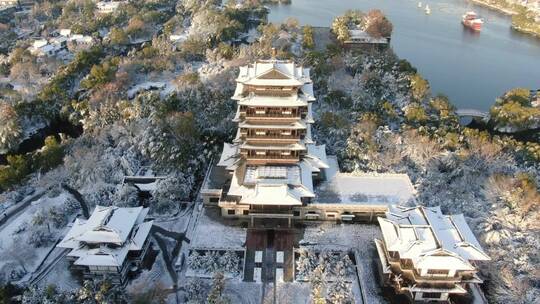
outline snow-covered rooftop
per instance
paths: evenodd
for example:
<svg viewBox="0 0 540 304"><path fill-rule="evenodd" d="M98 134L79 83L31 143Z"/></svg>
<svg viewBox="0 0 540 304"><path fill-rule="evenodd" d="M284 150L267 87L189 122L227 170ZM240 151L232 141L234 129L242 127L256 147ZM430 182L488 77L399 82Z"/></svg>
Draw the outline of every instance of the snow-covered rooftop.
<svg viewBox="0 0 540 304"><path fill-rule="evenodd" d="M382 205L403 204L414 198L415 191L407 174L383 174L361 173L340 173L337 166L337 160L333 157L328 159L330 167L326 170L327 180L315 188L316 197L313 202L323 204L351 204L374 205Z"/></svg>
<svg viewBox="0 0 540 304"><path fill-rule="evenodd" d="M139 207L127 208L97 206L88 220L80 219L76 219L72 227L57 247L72 249L68 256L79 257L74 264L78 265L121 266L129 250L140 250L149 233L152 226L152 222L143 222L148 212L148 208Z"/></svg>
<svg viewBox="0 0 540 304"><path fill-rule="evenodd" d="M302 197L313 197L312 188L312 178L311 171L307 175L302 173L302 167L297 165L283 166L278 166L269 165L265 166L244 166L237 168L234 173L228 193L228 195L241 197L240 202L242 204L286 205L302 205Z"/></svg>
<svg viewBox="0 0 540 304"><path fill-rule="evenodd" d="M264 96L256 95L252 94L239 100L238 103L239 105L254 106L262 106L285 107L291 107L308 106L308 99L303 95L296 95L284 97L274 96Z"/></svg>
<svg viewBox="0 0 540 304"><path fill-rule="evenodd" d="M370 36L367 32L357 29L353 29L355 30L349 30L350 38L350 40L345 42L347 43L351 43L358 42L376 44L387 44L388 42L388 38L384 37L374 37Z"/></svg>
<svg viewBox="0 0 540 304"><path fill-rule="evenodd" d="M312 198L315 196L313 192L313 173L318 172L329 167L324 145L318 146L311 144L308 145L308 154L296 165L279 165L247 166L243 163L235 145L225 144L218 166L225 167L229 170L234 170L228 194L230 196L240 197L240 204L291 205L302 205L302 198ZM260 148L271 149L271 145Z"/></svg>
<svg viewBox="0 0 540 304"><path fill-rule="evenodd" d="M272 59L270 60L259 60L250 65L241 67L237 81L243 84L252 85L288 86L300 86L306 83L310 83L309 69L298 66L292 61Z"/></svg>
<svg viewBox="0 0 540 304"><path fill-rule="evenodd" d="M421 206L413 207L391 206L385 218L378 218L382 232L385 245L388 251L398 251L401 259L411 259L416 268L473 270L474 266L469 261L477 261L490 260L489 256L485 253L464 219L463 215L443 215L439 207L425 207Z"/></svg>

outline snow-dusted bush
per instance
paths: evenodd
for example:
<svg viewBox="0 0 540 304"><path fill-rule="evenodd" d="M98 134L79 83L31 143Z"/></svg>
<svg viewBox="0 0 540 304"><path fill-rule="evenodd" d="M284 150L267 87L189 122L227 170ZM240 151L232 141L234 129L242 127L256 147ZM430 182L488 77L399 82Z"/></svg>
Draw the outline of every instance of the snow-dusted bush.
<svg viewBox="0 0 540 304"><path fill-rule="evenodd" d="M115 202L114 202L116 206L125 207L134 207L139 205L138 189L132 185L128 184L123 184L118 187L115 193Z"/></svg>
<svg viewBox="0 0 540 304"><path fill-rule="evenodd" d="M212 250L208 250L201 254L194 249L188 257L188 265L190 269L196 272L209 275L218 272L222 272L228 275L237 276L241 273L241 267L242 260L236 251L227 251L223 252Z"/></svg>
<svg viewBox="0 0 540 304"><path fill-rule="evenodd" d="M0 285L3 285L7 283L7 282L11 282L16 281L20 279L25 275L25 271L15 262L6 262L0 269Z"/></svg>
<svg viewBox="0 0 540 304"><path fill-rule="evenodd" d="M184 287L185 293L187 298L187 302L191 304L202 304L206 302L207 295L209 290L209 285L205 282L199 279L190 279Z"/></svg>
<svg viewBox="0 0 540 304"><path fill-rule="evenodd" d="M236 252L232 251L226 251L219 259L219 263L222 268L223 268L223 272L229 273L238 274L240 270L240 259Z"/></svg>
<svg viewBox="0 0 540 304"><path fill-rule="evenodd" d="M44 247L49 245L53 243L54 241L54 236L50 230L51 229L46 226L48 225L32 225L29 231L28 238L27 240L29 244L35 247Z"/></svg>
<svg viewBox="0 0 540 304"><path fill-rule="evenodd" d="M26 290L23 294L22 299L22 304L46 304L69 303L78 303L75 297L72 292L65 292L57 289L55 285L51 285L44 287L31 287Z"/></svg>
<svg viewBox="0 0 540 304"><path fill-rule="evenodd" d="M67 215L71 215L76 213L80 208L80 203L74 198L70 196L68 197L67 197L63 204L60 207L62 212Z"/></svg>
<svg viewBox="0 0 540 304"><path fill-rule="evenodd" d="M61 208L62 207L53 206L47 211L47 215L46 215L54 226L55 228L59 228L63 227L67 224L68 220L67 216L69 216L69 214L64 213L65 209Z"/></svg>
<svg viewBox="0 0 540 304"><path fill-rule="evenodd" d="M347 277L347 268L343 262L338 262L333 270L335 279L328 287L327 302L331 304L350 304L355 302L354 297L352 291L352 284L344 279Z"/></svg>
<svg viewBox="0 0 540 304"><path fill-rule="evenodd" d="M156 188L151 193L152 195L151 208L154 212L161 213L165 213L177 208L180 202L188 200L193 186L193 177L191 176L187 177L181 174L169 177L156 181Z"/></svg>
<svg viewBox="0 0 540 304"><path fill-rule="evenodd" d="M317 267L320 267L324 273L325 277L329 280L334 280L339 276L345 276L344 279L350 281L350 277L354 275L354 266L347 253L345 252L333 252L329 251L315 252L305 248L301 248L297 251L298 255L296 261L296 280L309 280Z"/></svg>

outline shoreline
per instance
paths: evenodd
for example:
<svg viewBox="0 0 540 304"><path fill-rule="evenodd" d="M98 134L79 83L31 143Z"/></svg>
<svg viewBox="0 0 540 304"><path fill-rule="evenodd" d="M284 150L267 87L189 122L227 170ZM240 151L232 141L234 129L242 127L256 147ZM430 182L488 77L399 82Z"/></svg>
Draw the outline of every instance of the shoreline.
<svg viewBox="0 0 540 304"><path fill-rule="evenodd" d="M518 26L511 24L511 29L516 31L520 33L526 34L540 39L540 33L532 30L522 28Z"/></svg>
<svg viewBox="0 0 540 304"><path fill-rule="evenodd" d="M471 2L475 4L489 8L507 15L512 16L518 14L517 12L512 9L508 8L501 7L495 4L489 3L482 0L468 0ZM512 23L511 22L510 28L515 31L524 34L532 36L536 38L540 39L540 32L538 32L517 26L516 26Z"/></svg>
<svg viewBox="0 0 540 304"><path fill-rule="evenodd" d="M482 0L469 0L470 2L495 10L510 16L518 14L517 13L517 12L511 9L498 6L494 4L486 2Z"/></svg>

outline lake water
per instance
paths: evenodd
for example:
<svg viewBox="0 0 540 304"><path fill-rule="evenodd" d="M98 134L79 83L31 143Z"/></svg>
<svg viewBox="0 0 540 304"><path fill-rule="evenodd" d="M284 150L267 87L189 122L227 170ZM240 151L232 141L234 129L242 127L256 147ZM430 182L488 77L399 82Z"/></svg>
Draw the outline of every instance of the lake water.
<svg viewBox="0 0 540 304"><path fill-rule="evenodd" d="M340 15L348 9L359 9L366 12L371 9L381 9L393 23L394 27L391 44L398 56L411 62L430 83L434 94L439 93L446 94L457 107L487 110L498 96L510 89L519 86L534 89L540 88L540 39L518 33L510 29L511 18L498 12L460 0L450 2L439 0L422 1L423 5L428 4L431 9L431 15L426 15L423 9L417 7L418 1L408 0L292 0L292 4L272 6L268 17L270 22L281 22L288 17L295 17L303 24L309 24L315 26L329 26L335 16ZM474 33L464 28L461 23L461 17L467 10L474 10L484 18L485 23L481 33Z"/></svg>

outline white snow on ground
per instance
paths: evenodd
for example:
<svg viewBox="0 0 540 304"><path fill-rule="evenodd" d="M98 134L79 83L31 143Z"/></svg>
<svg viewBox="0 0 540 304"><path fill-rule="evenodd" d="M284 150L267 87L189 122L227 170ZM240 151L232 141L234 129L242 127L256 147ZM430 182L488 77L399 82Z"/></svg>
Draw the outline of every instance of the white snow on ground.
<svg viewBox="0 0 540 304"><path fill-rule="evenodd" d="M134 280L130 281L126 289L127 292L133 294L138 294L146 291L150 288L152 288L159 284L164 288L169 289L173 287L173 282L166 268L164 259L161 250L150 270L143 270Z"/></svg>
<svg viewBox="0 0 540 304"><path fill-rule="evenodd" d="M47 197L46 195L34 202L1 229L0 234L0 269L7 263L12 261L13 259L3 251L7 248L11 248L13 245L14 236L20 236L23 241L27 239L29 232L29 228L33 217L41 208L49 208L53 206L59 206L64 203L68 196L66 193L61 193L59 196L52 198ZM34 248L29 243L24 246L28 246L28 250L32 250L35 254L35 258L29 259L25 267L31 272L35 269L54 245L52 242L49 247ZM62 229L55 229L51 224L51 230L55 239L61 238L65 234L66 226ZM28 229L17 234L16 232L24 223L28 223Z"/></svg>
<svg viewBox="0 0 540 304"><path fill-rule="evenodd" d="M261 284L255 283L243 282L239 282L231 280L226 280L224 291L224 296L231 300L230 303L245 304L257 304L261 303Z"/></svg>
<svg viewBox="0 0 540 304"><path fill-rule="evenodd" d="M188 218L191 216L191 207L189 207L185 210L181 210L176 216L172 217L163 217L157 216L154 220L154 225L165 229L169 231L177 232L181 233L185 232L186 227Z"/></svg>
<svg viewBox="0 0 540 304"><path fill-rule="evenodd" d="M37 285L41 287L46 287L50 285L54 285L61 290L68 291L80 288L79 278L74 277L69 269L69 264L68 260L64 256L50 271Z"/></svg>
<svg viewBox="0 0 540 304"><path fill-rule="evenodd" d="M247 229L231 225L230 223L224 223L224 219L220 218L218 214L212 214L212 218L209 217L209 208L204 208L198 222L193 235L196 236L190 245L191 248L239 249L243 248L246 238Z"/></svg>
<svg viewBox="0 0 540 304"><path fill-rule="evenodd" d="M317 246L312 247L321 250L339 250L356 249L362 253L369 250L368 245L374 245L373 239L382 237L378 225L356 224L337 224L330 222L326 223L308 223L304 233L303 239L299 242L302 244L315 245Z"/></svg>
<svg viewBox="0 0 540 304"><path fill-rule="evenodd" d="M310 304L311 302L310 296L311 288L310 283L302 282L286 282L277 284L276 297L278 303ZM272 295L273 291L271 288L270 295ZM267 298L268 296L268 290L267 292Z"/></svg>

